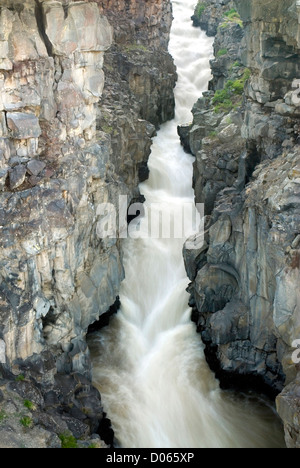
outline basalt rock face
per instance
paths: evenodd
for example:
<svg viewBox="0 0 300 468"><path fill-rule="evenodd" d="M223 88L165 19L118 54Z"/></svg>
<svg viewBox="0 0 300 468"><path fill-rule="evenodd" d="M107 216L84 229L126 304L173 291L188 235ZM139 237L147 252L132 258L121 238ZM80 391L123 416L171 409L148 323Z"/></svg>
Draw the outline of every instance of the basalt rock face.
<svg viewBox="0 0 300 468"><path fill-rule="evenodd" d="M115 37L116 42L120 44L143 44L154 47L160 51L167 48L169 40L169 35L172 19L171 3L161 0L151 1L147 0L143 2L137 0L133 0L129 2L125 2L121 0L96 0L101 9L114 25Z"/></svg>
<svg viewBox="0 0 300 468"><path fill-rule="evenodd" d="M299 365L293 361L294 340L299 340L300 297L299 293L300 267L300 189L299 102L296 81L299 77L299 7L295 1L262 3L258 1L239 0L234 2L243 22L243 28L235 14L231 15L229 27L221 24L217 33L215 45L216 58L211 65L215 75L208 92L194 105L194 123L179 130L184 144L195 156L194 182L196 201L205 203L206 225L204 244L198 251L184 250L185 260L190 280L191 304L194 308L193 317L204 340L208 359L224 386L241 384L270 390L277 398L277 409L284 423L287 447L300 447L299 402ZM229 39L232 33L237 34L237 26L244 37L237 48L237 41ZM223 43L227 51L220 51Z"/></svg>
<svg viewBox="0 0 300 468"><path fill-rule="evenodd" d="M208 36L215 36L217 33L218 27L222 19L224 14L229 9L228 5L232 3L232 0L216 0L212 2L204 0L206 1L199 1L195 9L195 12L192 18L194 26L199 27L204 30L205 30Z"/></svg>
<svg viewBox="0 0 300 468"><path fill-rule="evenodd" d="M114 42L109 51L105 54L104 67L106 83L101 102L101 111L98 116L97 127L110 135L113 150L112 161L119 177L123 179L126 185L136 185L141 181L146 180L148 176L147 158L150 152L151 138L159 124L173 118L175 105L173 89L176 81L176 71L173 60L167 50L172 18L171 3L162 1L150 2L130 1L132 2L97 0L100 10L105 12L110 22L114 27ZM138 116L139 120L132 126L133 116ZM132 195L135 200L139 195L137 189ZM136 159L135 164L129 163L133 155ZM115 129L121 127L121 132Z"/></svg>
<svg viewBox="0 0 300 468"><path fill-rule="evenodd" d="M30 400L30 392L39 391L40 398L36 405L38 412L33 420L35 426L49 432L36 444L54 446L59 442L53 435L69 430L79 439L97 431L97 426L103 417L99 395L91 385L91 369L86 337L88 327L110 308L115 301L124 275L120 239L104 239L98 234L102 203L113 203L119 216L119 195L123 197L120 229L126 227L126 208L131 199L138 197L138 182L147 178L147 161L155 128L174 112L173 88L176 78L173 62L167 53L167 47L171 15L170 2L152 2L144 19L145 9L138 1L126 14L122 14L123 2L119 2L121 23L113 23L118 2L2 0L0 10L0 337L1 392L0 409L5 412L5 404L16 394ZM11 380L18 374L26 384L11 388ZM125 50L117 44L122 34L129 38ZM143 41L142 46L131 32L139 30ZM22 433L14 442L15 446L22 443ZM158 47L157 57L153 60L153 47ZM55 414L55 423L46 416Z"/></svg>

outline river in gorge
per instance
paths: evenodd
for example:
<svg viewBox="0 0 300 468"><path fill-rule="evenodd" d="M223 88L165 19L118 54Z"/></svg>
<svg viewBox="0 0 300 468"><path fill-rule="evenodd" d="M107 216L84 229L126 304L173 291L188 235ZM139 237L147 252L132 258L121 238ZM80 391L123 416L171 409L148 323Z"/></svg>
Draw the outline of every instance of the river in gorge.
<svg viewBox="0 0 300 468"><path fill-rule="evenodd" d="M126 277L122 284L120 293L121 307L108 326L90 337L94 384L100 391L105 412L111 420L118 446L125 448L271 448L284 447L282 428L271 405L266 404L261 400L220 390L218 382L206 363L203 344L195 326L191 321L191 310L188 306L189 295L186 291L189 281L185 271L182 253L183 239L145 238L129 238L124 241L124 265ZM194 200L192 185L192 170L193 158L182 150L177 133L177 125L191 121L191 107L207 88L210 77L209 59L212 55L212 39L199 29L193 27L190 19L194 9L195 0L173 0L174 18L169 49L175 60L179 77L175 92L176 102L176 115L174 120L163 125L154 139L149 164L150 178L139 187L146 200L145 206L151 213L151 205L159 203L163 206L174 208L175 213ZM147 229L145 217L139 226L140 232Z"/></svg>

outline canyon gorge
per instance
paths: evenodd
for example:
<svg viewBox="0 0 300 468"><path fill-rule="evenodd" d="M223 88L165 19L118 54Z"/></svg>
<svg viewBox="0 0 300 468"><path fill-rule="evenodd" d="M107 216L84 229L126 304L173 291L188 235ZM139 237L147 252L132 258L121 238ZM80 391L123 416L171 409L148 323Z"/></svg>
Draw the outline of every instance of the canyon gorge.
<svg viewBox="0 0 300 468"><path fill-rule="evenodd" d="M176 317L189 333L181 342L191 378L183 384L191 387L201 371L221 413L228 398L228 414L239 410L245 419L253 407L220 392L234 389L243 392L250 390L271 397L284 427L285 444L289 448L300 448L300 367L292 358L300 336L300 158L299 135L300 101L298 96L300 33L300 6L298 1L214 0L199 2L193 16L195 34L203 38L203 61L198 64L201 87L197 99L188 103L193 116L176 114L174 89L179 76L169 46L173 15L180 2L165 0L91 0L0 0L0 428L0 448L59 448L71 437L77 447L108 447L116 441L98 389L96 358L104 366L113 363L114 340L107 349L95 348L94 338L116 331L115 340L131 330L120 307L126 307L128 280L141 272L123 268L135 264L136 249L120 236L127 227L128 204L152 199L147 184L159 190L151 176L157 169L150 156L159 144L156 135L159 130L168 134L170 120L178 127L177 143L185 149L184 168L193 162L193 172L187 167L190 186L181 177L181 167L170 172L177 196L187 194L205 208L205 227L200 249L191 249L188 241L164 273L173 288L172 274L181 263L186 267L179 274L180 289L171 289L169 310L182 303L183 317ZM109 203L119 208L119 196L127 196L125 214L117 212L121 222L117 239L98 237L99 205ZM280 427L267 413L268 424L257 429L257 433L274 430L274 446L282 446ZM180 369L173 352L165 353L166 367L158 363L167 375L171 366ZM197 397L191 400L187 419L205 410L207 399L196 411ZM158 323L164 328L164 317L158 314L147 331L151 337ZM148 441L163 439L164 432L156 420L157 434L149 433ZM172 443L187 447L189 442L179 433ZM201 434L192 433L194 447L201 446ZM190 91L182 88L176 93L183 102ZM147 251L143 268L150 264L153 252ZM230 419L227 432L241 430ZM162 248L160 271L164 272L166 262ZM123 383L114 387L113 404ZM211 433L207 433L206 445L214 446ZM210 57L210 71L200 76ZM108 323L111 315L113 327L97 331ZM123 442L134 447L137 442L129 438ZM159 305L161 296L148 298ZM145 290L141 290L139 300L146 300ZM118 316L125 327L120 333ZM261 420L253 416L253 428ZM193 234L192 242L203 234ZM145 378L144 386L154 384ZM168 391L160 397L166 402ZM231 444L230 433L224 443ZM151 442L140 439L141 446Z"/></svg>

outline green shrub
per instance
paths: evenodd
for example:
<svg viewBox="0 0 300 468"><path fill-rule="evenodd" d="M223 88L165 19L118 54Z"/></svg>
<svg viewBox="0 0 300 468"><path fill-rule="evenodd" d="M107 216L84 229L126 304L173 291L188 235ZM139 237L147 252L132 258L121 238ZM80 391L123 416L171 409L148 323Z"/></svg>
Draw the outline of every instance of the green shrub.
<svg viewBox="0 0 300 468"><path fill-rule="evenodd" d="M61 441L61 445L63 449L79 448L78 447L76 438L70 433L62 433L64 434L60 434L59 437Z"/></svg>
<svg viewBox="0 0 300 468"><path fill-rule="evenodd" d="M232 19L236 18L240 19L240 16L236 9L233 8L231 9L227 12L226 11L224 15L230 19Z"/></svg>
<svg viewBox="0 0 300 468"><path fill-rule="evenodd" d="M36 407L34 403L29 400L25 399L24 402L24 407L25 407L31 411L35 411L36 409Z"/></svg>
<svg viewBox="0 0 300 468"><path fill-rule="evenodd" d="M244 87L246 82L250 76L250 70L246 68L243 73L242 77L238 79L234 80L228 80L222 90L217 90L212 100L214 107L215 112L218 113L224 111L230 111L236 106L241 104L241 99L239 98L243 95Z"/></svg>
<svg viewBox="0 0 300 468"><path fill-rule="evenodd" d="M243 23L239 14L236 9L232 8L227 12L224 13L224 21L220 26L221 28L225 28L229 26L230 23L235 23L239 25L239 26L243 28Z"/></svg>
<svg viewBox="0 0 300 468"><path fill-rule="evenodd" d="M245 68L243 76L244 83L245 82L250 78L251 74L251 73L250 69L246 68Z"/></svg>
<svg viewBox="0 0 300 468"><path fill-rule="evenodd" d="M215 113L228 112L229 112L234 108L234 104L232 100L228 99L227 99L220 103L214 106L214 109Z"/></svg>
<svg viewBox="0 0 300 468"><path fill-rule="evenodd" d="M227 54L228 52L229 51L225 48L222 49L221 49L217 52L217 56L218 58L223 56Z"/></svg>
<svg viewBox="0 0 300 468"><path fill-rule="evenodd" d="M26 428L28 428L32 427L33 423L33 422L31 418L27 416L25 416L20 419L20 421L21 425Z"/></svg>
<svg viewBox="0 0 300 468"><path fill-rule="evenodd" d="M224 102L225 100L230 99L231 95L229 90L226 86L225 88L221 90L217 90L213 98L213 104L220 104Z"/></svg>
<svg viewBox="0 0 300 468"><path fill-rule="evenodd" d="M25 380L25 376L23 374L19 374L16 378L16 381L20 382Z"/></svg>
<svg viewBox="0 0 300 468"><path fill-rule="evenodd" d="M243 73L243 76L239 79L233 81L228 79L227 86L231 87L231 88L235 94L242 95L243 93L246 81L250 78L251 73L249 69L247 68L246 68Z"/></svg>

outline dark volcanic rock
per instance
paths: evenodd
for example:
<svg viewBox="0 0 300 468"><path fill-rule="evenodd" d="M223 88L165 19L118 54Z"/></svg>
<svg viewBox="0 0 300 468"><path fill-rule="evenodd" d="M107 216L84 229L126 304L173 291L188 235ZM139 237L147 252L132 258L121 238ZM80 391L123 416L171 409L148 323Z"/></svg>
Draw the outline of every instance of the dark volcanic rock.
<svg viewBox="0 0 300 468"><path fill-rule="evenodd" d="M13 190L17 188L22 185L25 180L26 172L26 167L22 165L16 165L10 172L9 178L10 180L10 189Z"/></svg>

